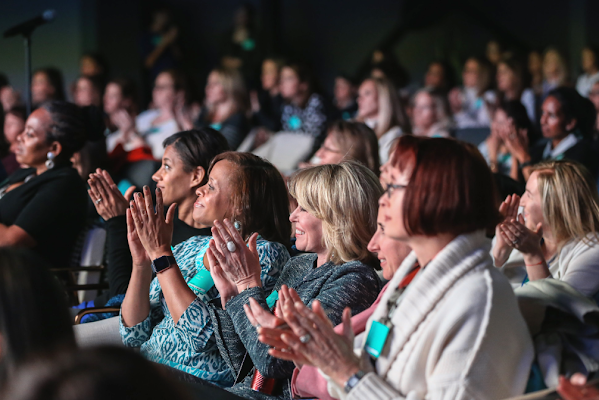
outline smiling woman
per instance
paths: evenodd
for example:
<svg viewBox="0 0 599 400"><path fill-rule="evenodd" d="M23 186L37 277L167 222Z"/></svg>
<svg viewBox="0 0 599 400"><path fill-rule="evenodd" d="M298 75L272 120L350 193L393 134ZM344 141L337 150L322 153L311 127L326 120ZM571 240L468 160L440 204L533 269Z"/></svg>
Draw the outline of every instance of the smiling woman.
<svg viewBox="0 0 599 400"><path fill-rule="evenodd" d="M72 247L85 221L87 203L84 184L69 161L73 153L81 148L85 141L85 133L79 107L65 102L53 101L44 104L30 115L26 122L24 131L17 136L15 154L18 162L30 167L17 171L6 180L0 184L0 245L31 247L54 267L65 267L69 265Z"/></svg>

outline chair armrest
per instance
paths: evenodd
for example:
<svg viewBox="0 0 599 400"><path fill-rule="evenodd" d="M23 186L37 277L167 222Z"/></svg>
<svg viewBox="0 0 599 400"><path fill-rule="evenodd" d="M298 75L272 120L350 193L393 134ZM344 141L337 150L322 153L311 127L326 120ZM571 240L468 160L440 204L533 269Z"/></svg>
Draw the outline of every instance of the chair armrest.
<svg viewBox="0 0 599 400"><path fill-rule="evenodd" d="M118 312L120 311L120 307L90 307L92 308L87 308L80 311L75 317L74 324L76 325L80 324L81 320L85 315L99 313L114 312Z"/></svg>

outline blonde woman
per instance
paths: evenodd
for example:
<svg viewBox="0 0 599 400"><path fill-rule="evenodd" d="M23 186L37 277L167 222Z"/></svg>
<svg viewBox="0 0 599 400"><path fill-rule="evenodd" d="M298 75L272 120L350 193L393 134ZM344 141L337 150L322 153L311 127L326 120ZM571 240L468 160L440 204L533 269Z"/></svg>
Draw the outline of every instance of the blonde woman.
<svg viewBox="0 0 599 400"><path fill-rule="evenodd" d="M210 245L209 257L211 272L222 299L227 299L224 311L215 309L212 317L220 326L223 357L234 362L243 358L245 351L240 353L244 346L256 367L246 379L229 390L245 398L259 399L278 398L291 398L289 382L295 367L294 363L277 359L268 354L269 347L258 341L257 326L275 327L279 320L274 316L280 314L282 305L278 303L278 293L288 287L296 289L302 302L308 305L317 299L326 308L333 323L340 324L343 309L349 307L354 315L366 309L374 302L380 289L380 283L372 266L376 259L366 246L376 230L377 202L383 191L376 176L361 164L348 161L339 164L318 166L301 170L292 177L289 186L290 192L299 205L289 218L295 224L296 248L307 253L288 260L271 294L264 290L260 281L260 271L251 242L248 249L231 223L217 224L213 231L215 240ZM237 371L240 365L232 365L233 370Z"/></svg>
<svg viewBox="0 0 599 400"><path fill-rule="evenodd" d="M410 124L404 109L400 104L398 97L393 86L388 80L379 78L369 78L362 82L358 91L358 109L356 120L364 123L372 129L377 135L379 146L380 163L383 164L388 160L392 141L403 134L411 132Z"/></svg>
<svg viewBox="0 0 599 400"><path fill-rule="evenodd" d="M413 134L418 136L439 137L449 137L452 123L447 102L444 95L437 91L425 88L418 91L414 96L412 102L412 120Z"/></svg>
<svg viewBox="0 0 599 400"><path fill-rule="evenodd" d="M299 167L304 168L314 165L335 164L348 160L354 160L364 165L377 175L380 171L378 140L374 131L363 123L357 122L350 122L342 120L337 120L329 127L325 141L312 159L311 164L305 163Z"/></svg>
<svg viewBox="0 0 599 400"><path fill-rule="evenodd" d="M245 114L248 109L248 101L245 86L240 74L235 70L220 68L216 68L209 74L205 90L205 104L201 111L198 119L196 125L203 127L208 126L220 132L226 138L231 149L237 149L249 131L249 125Z"/></svg>
<svg viewBox="0 0 599 400"><path fill-rule="evenodd" d="M587 169L580 164L572 161L561 160L540 163L534 166L526 186L526 191L519 203L523 210L523 215L516 216L517 208L510 206L512 218L507 218L497 229L498 235L493 251L496 266L501 267L514 248L522 254L529 280L536 280L550 277L565 281L587 297L593 297L599 290L599 199L594 181Z"/></svg>

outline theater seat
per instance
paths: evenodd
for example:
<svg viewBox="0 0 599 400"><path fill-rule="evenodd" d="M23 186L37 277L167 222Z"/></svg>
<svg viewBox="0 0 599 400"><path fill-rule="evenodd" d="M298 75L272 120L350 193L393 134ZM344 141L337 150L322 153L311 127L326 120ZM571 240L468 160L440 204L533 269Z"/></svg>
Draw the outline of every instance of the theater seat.
<svg viewBox="0 0 599 400"><path fill-rule="evenodd" d="M465 128L461 129L455 129L454 134L455 138L462 141L470 143L477 146L485 140L490 134L490 128Z"/></svg>

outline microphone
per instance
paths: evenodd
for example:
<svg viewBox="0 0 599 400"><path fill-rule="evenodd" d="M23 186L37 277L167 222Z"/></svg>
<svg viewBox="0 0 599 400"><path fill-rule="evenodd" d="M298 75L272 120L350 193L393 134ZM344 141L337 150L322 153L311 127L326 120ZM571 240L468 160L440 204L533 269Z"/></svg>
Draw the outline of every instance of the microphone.
<svg viewBox="0 0 599 400"><path fill-rule="evenodd" d="M55 18L56 14L55 10L46 10L40 15L36 17L21 23L5 31L3 35L5 39L6 38L21 34L25 36L31 34L32 31L39 26L51 21Z"/></svg>

